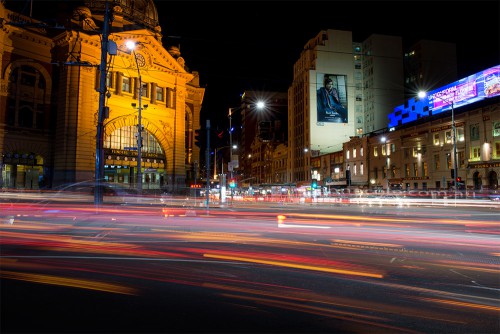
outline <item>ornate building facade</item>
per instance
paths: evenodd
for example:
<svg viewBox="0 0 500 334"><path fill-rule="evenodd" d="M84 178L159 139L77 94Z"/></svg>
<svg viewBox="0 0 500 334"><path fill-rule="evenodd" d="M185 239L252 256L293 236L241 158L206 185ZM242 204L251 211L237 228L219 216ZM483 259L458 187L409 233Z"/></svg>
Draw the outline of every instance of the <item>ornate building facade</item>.
<svg viewBox="0 0 500 334"><path fill-rule="evenodd" d="M199 128L201 107L205 90L200 87L198 73L189 71L178 47L164 47L156 8L151 0L88 0L70 10L64 19L52 24L37 20L8 9L8 2L0 2L0 173L0 188L34 189L87 180L95 179L97 125L100 106L101 51L106 7L112 15L109 33L110 46L105 61L106 75L103 129L104 177L109 182L119 183L133 187L138 181L138 174L142 176L142 189L163 189L170 192L182 192L195 176L195 161L199 155L199 148L193 144L194 130ZM141 173L137 173L138 124L142 125ZM138 47L132 52L126 47L127 41L133 41Z"/></svg>

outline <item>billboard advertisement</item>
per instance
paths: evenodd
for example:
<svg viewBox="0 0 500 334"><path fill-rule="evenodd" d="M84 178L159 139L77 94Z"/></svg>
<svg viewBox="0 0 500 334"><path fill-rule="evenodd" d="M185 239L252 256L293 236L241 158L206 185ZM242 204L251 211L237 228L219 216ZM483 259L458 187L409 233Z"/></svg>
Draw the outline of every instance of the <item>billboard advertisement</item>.
<svg viewBox="0 0 500 334"><path fill-rule="evenodd" d="M410 123L422 117L439 114L452 108L456 109L462 106L493 97L500 96L500 65L487 69L427 93L426 97L422 99L415 98L408 100L406 104L396 107L393 112L389 116L389 127Z"/></svg>
<svg viewBox="0 0 500 334"><path fill-rule="evenodd" d="M317 76L316 86L317 94L317 123L348 123L347 98L347 75L325 74L319 74Z"/></svg>

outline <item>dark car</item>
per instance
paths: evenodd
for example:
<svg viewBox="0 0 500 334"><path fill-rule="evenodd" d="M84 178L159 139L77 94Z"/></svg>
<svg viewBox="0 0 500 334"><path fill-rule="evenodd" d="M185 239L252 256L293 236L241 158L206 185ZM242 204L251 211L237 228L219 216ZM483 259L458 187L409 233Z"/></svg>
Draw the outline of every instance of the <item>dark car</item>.
<svg viewBox="0 0 500 334"><path fill-rule="evenodd" d="M137 202L137 198L140 197L138 191L134 188L114 183L104 182L98 183L95 181L84 181L80 182L62 185L55 188L48 197L53 200L58 199L81 201L87 202L88 201L92 201L95 195L96 187L101 187L104 200L102 201L112 203L122 203Z"/></svg>

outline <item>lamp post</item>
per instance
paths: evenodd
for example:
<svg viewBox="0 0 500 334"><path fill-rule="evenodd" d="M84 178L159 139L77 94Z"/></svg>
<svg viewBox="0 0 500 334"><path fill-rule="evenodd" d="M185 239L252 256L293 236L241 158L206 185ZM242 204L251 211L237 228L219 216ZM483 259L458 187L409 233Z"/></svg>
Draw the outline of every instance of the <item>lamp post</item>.
<svg viewBox="0 0 500 334"><path fill-rule="evenodd" d="M457 148L456 131L456 127L454 113L454 102L452 98L452 100L444 99L437 95L432 95L433 97L438 99L451 106L451 111L452 133L452 137L453 151L452 155L453 167L453 183L455 187L454 192L454 196L456 201L457 195L457 187L458 169ZM419 92L418 95L419 98L423 98L427 96L426 92Z"/></svg>
<svg viewBox="0 0 500 334"><path fill-rule="evenodd" d="M96 186L94 190L94 203L96 207L100 206L103 202L103 194L101 184L104 177L104 152L103 148L104 128L104 120L107 116L105 111L106 83L107 71L108 41L111 15L107 1L105 4L105 11L103 31L101 45L101 60L99 68L100 74L99 101L99 105L96 135L95 171L95 176Z"/></svg>
<svg viewBox="0 0 500 334"><path fill-rule="evenodd" d="M232 167L228 168L230 172L230 176L232 179L233 175L233 160L232 155L233 157L233 150L232 152L233 147L232 140L232 108L229 108L229 114L228 112L229 122L229 138L230 158L230 162L231 166ZM232 191L231 189L231 193L232 195Z"/></svg>
<svg viewBox="0 0 500 334"><path fill-rule="evenodd" d="M230 160L228 169L230 172L230 178L232 183L233 181L233 168L234 170L233 161L233 156L232 131L232 108L229 108L228 116L229 118L229 138L230 142L229 146L230 152ZM233 201L233 187L230 187L231 195L231 204Z"/></svg>
<svg viewBox="0 0 500 334"><path fill-rule="evenodd" d="M142 85L142 81L137 55L134 48L139 44L131 41L128 41L126 44L128 48L132 51L136 65L138 74L138 81L139 85L138 96L138 104L137 111L138 109L137 142L137 189L140 194L142 191L142 168L141 164L142 156L142 119L141 121L142 115L142 93L143 88Z"/></svg>

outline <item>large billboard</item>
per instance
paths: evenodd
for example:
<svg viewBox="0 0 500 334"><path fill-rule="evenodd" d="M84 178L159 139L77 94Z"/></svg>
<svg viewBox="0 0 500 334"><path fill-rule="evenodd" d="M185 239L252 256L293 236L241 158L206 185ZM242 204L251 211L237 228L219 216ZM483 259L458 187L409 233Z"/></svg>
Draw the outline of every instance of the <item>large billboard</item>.
<svg viewBox="0 0 500 334"><path fill-rule="evenodd" d="M348 123L347 98L347 75L325 74L318 73L316 82L317 98L317 123Z"/></svg>
<svg viewBox="0 0 500 334"><path fill-rule="evenodd" d="M408 100L406 104L396 107L393 112L389 116L389 127L405 124L409 123L423 117L439 114L452 108L456 108L489 98L500 96L500 65L497 65L432 91L427 93L426 97L421 99L415 98Z"/></svg>

